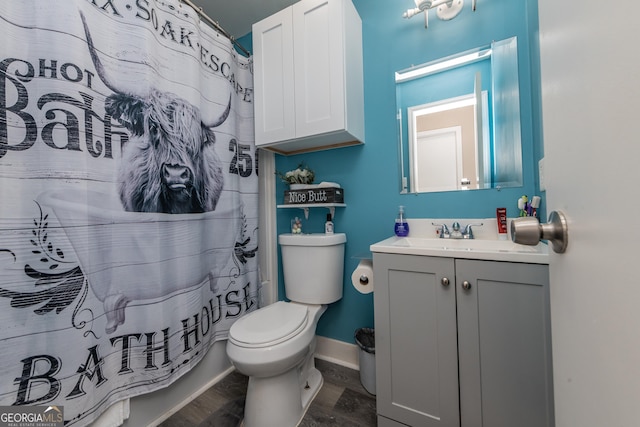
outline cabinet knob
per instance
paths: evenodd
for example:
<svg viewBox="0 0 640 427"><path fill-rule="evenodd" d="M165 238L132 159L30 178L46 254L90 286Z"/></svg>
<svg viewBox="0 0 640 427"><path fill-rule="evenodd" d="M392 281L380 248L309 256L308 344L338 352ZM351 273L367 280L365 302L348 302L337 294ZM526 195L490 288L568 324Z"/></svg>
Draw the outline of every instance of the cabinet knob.
<svg viewBox="0 0 640 427"><path fill-rule="evenodd" d="M470 290L471 288L471 283L468 281L463 281L462 284L462 288L465 290Z"/></svg>
<svg viewBox="0 0 640 427"><path fill-rule="evenodd" d="M449 286L450 282L451 281L447 278L445 277L441 279L441 284L446 287Z"/></svg>

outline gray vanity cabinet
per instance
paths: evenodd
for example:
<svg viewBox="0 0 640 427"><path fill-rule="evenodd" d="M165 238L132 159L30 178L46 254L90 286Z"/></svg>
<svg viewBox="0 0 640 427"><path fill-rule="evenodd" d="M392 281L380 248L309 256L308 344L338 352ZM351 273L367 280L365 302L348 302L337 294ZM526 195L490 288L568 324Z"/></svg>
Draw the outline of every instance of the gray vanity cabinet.
<svg viewBox="0 0 640 427"><path fill-rule="evenodd" d="M513 427L553 427L553 406L548 277L548 265L423 256L374 253L376 353L376 365L378 426Z"/></svg>
<svg viewBox="0 0 640 427"><path fill-rule="evenodd" d="M375 282L374 301L376 344L376 384L378 419L378 426L390 426L388 418L412 426L459 426L458 370L456 318L455 269L454 259L445 258L373 253L373 260ZM452 283L446 287L441 284L446 278Z"/></svg>

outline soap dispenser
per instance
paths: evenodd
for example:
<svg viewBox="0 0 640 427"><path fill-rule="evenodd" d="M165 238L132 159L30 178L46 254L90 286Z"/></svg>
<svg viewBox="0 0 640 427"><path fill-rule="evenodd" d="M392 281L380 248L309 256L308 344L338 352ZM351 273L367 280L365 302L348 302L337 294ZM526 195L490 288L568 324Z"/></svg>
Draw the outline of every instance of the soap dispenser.
<svg viewBox="0 0 640 427"><path fill-rule="evenodd" d="M394 229L396 236L403 237L408 236L409 232L409 226L406 219L404 212L404 206L399 206L399 210L398 215L395 222L395 229Z"/></svg>

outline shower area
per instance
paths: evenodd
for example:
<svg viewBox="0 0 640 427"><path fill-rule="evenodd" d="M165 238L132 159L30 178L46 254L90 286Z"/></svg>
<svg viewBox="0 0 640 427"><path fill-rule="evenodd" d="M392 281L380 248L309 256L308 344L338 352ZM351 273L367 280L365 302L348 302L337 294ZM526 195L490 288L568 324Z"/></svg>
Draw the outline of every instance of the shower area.
<svg viewBox="0 0 640 427"><path fill-rule="evenodd" d="M6 36L0 66L0 361L0 404L8 406L55 406L63 409L65 425L117 425L133 414L127 425L153 422L135 414L167 412L231 369L223 349L232 322L262 304L259 242L258 158L254 142L252 93L253 81L251 58L239 53L226 33L204 14L179 0L124 2L94 2L83 0L26 1L0 4L0 28ZM152 396L157 390L164 390L162 402Z"/></svg>

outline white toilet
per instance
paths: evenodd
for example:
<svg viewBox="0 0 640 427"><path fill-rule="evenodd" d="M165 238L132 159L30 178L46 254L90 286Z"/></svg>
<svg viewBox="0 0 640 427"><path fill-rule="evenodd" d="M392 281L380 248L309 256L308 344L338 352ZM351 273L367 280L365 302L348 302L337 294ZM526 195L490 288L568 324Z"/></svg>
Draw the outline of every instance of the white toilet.
<svg viewBox="0 0 640 427"><path fill-rule="evenodd" d="M342 233L330 234L282 234L278 240L281 247L286 297L292 302L280 301L255 311L239 319L230 328L226 352L237 370L249 377L244 416L244 427L294 427L301 421L309 405L321 387L323 380L314 363L316 325L327 305L342 298L343 292L344 250L346 235Z"/></svg>

